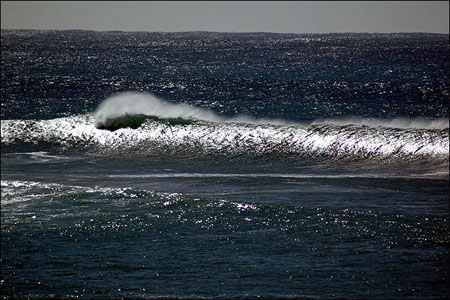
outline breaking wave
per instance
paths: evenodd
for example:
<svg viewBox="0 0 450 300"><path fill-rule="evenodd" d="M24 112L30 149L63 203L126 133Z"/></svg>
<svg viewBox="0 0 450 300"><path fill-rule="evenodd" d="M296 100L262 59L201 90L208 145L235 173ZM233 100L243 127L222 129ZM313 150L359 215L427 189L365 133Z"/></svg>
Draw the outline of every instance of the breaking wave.
<svg viewBox="0 0 450 300"><path fill-rule="evenodd" d="M285 154L297 157L340 159L344 158L357 159L381 159L411 160L422 159L442 161L448 164L449 142L448 119L435 120L415 119L399 119L385 120L369 118L323 119L307 124L302 124L279 120L254 119L243 115L231 118L222 117L207 109L195 107L184 104L172 104L145 93L124 93L106 99L93 114L81 115L49 120L1 120L1 138L2 146L20 148L22 144L35 145L32 151L44 151L49 147L63 151L90 151L102 153L126 153L137 150L141 153L176 152L200 154L205 153L259 155L272 154Z"/></svg>
<svg viewBox="0 0 450 300"><path fill-rule="evenodd" d="M389 119L368 118L356 117L351 117L337 118L319 119L315 120L310 124L331 124L343 126L348 125L353 125L375 127L386 127L404 129L449 129L449 118L444 118L431 120L419 117L415 118L400 118L400 117Z"/></svg>
<svg viewBox="0 0 450 300"><path fill-rule="evenodd" d="M145 116L166 119L203 120L201 121L218 122L223 121L223 119L211 111L205 109L184 104L172 104L162 100L150 94L146 93L127 92L110 97L101 103L95 112L95 126L101 129L116 128L116 124L118 120L123 122L127 125L130 121L130 118L144 119ZM143 123L143 120L136 120L139 125ZM123 126L126 127L131 127L133 126Z"/></svg>
<svg viewBox="0 0 450 300"><path fill-rule="evenodd" d="M101 129L115 130L128 127L133 128L138 128L149 119L153 120L167 122L173 125L182 124L189 124L193 121L203 121L215 123L224 123L284 125L321 125L326 124L342 126L353 125L357 126L380 127L384 127L404 129L449 129L449 118L444 118L431 120L419 117L415 118L404 118L400 117L389 119L385 119L351 116L339 118L320 118L308 123L301 123L283 120L265 119L257 119L249 116L241 115L233 117L226 117L218 115L210 110L185 104L172 104L148 93L126 92L108 98L100 104L95 113L95 127Z"/></svg>
<svg viewBox="0 0 450 300"><path fill-rule="evenodd" d="M108 98L101 103L95 112L95 127L101 129L115 130L127 127L136 128L143 124L147 119L167 121L172 124L187 124L191 121L203 121L215 123L238 123L261 124L284 125L292 124L294 123L282 120L257 119L249 116L240 115L230 118L225 117L218 115L212 111L207 109L188 105L183 103L179 104L172 104L148 93L126 92Z"/></svg>
<svg viewBox="0 0 450 300"><path fill-rule="evenodd" d="M355 159L376 159L380 158L409 159L419 159L424 158L448 162L449 150L449 133L447 129L404 129L384 127L372 127L356 125L315 124L311 125L283 125L236 123L195 122L178 124L147 118L137 129L121 128L115 131L102 130L95 127L96 120L93 115L79 115L49 120L1 120L1 136L2 146L11 146L25 144L34 144L38 149L55 148L67 151L88 151L114 153L126 153L132 150L137 150L141 153L155 153L162 151L202 154L207 153L258 155L271 154L286 154L308 158L316 157L334 159L350 158Z"/></svg>

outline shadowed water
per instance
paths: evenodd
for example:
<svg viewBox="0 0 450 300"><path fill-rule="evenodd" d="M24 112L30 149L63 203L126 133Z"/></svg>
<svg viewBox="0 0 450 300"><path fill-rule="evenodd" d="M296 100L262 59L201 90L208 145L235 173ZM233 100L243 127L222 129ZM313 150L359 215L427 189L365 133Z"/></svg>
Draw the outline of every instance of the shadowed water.
<svg viewBox="0 0 450 300"><path fill-rule="evenodd" d="M308 35L257 33L240 34L197 32L174 33L2 30L1 109L1 295L3 299L50 298L114 299L119 298L204 298L437 299L449 297L449 196L448 35L430 34L342 34Z"/></svg>

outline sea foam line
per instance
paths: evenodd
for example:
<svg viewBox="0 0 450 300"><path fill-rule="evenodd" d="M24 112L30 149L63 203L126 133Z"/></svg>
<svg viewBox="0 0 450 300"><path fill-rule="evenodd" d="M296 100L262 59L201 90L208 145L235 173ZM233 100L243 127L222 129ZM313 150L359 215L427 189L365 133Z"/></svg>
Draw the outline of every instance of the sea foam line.
<svg viewBox="0 0 450 300"><path fill-rule="evenodd" d="M19 142L35 143L48 142L62 146L67 149L97 149L101 151L126 151L130 149L145 149L149 151L160 149L170 149L180 151L188 151L244 153L283 153L319 156L346 157L351 156L374 157L403 156L416 157L422 155L429 156L448 157L449 149L449 139L448 132L423 130L408 130L351 126L342 127L333 125L291 126L259 125L228 123L224 124L200 123L178 126L157 122L147 122L137 129L123 128L113 132L93 127L94 117L89 115L46 120L2 120L1 136L2 144L11 144Z"/></svg>
<svg viewBox="0 0 450 300"><path fill-rule="evenodd" d="M145 174L111 174L106 176L110 178L156 178L154 179L163 178L276 178L309 179L344 179L349 178L372 179L387 178L391 179L420 178L425 178L448 175L448 172L436 172L432 173L403 175L389 174L338 174L334 175L312 174L288 174L266 173L167 173Z"/></svg>
<svg viewBox="0 0 450 300"><path fill-rule="evenodd" d="M384 119L367 117L351 116L336 118L319 118L311 122L298 122L276 119L262 119L244 115L239 115L232 117L227 117L221 116L208 109L189 105L183 103L175 104L161 99L151 94L142 92L130 92L132 91L114 95L104 100L98 107L95 112L95 127L102 128L108 127L113 120L129 116L144 115L166 119L172 119L197 120L218 123L242 123L259 125L263 124L278 125L310 125L329 124L343 126L350 125L376 127L386 127L404 129L445 129L449 128L449 118L431 119L427 119L423 117L410 118L404 117L397 117L389 119Z"/></svg>
<svg viewBox="0 0 450 300"><path fill-rule="evenodd" d="M397 117L390 119L385 119L351 116L347 117L339 118L325 118L327 119L320 118L313 121L311 125L325 124L329 124L342 126L351 125L361 126L376 127L385 127L403 129L449 129L449 118L431 119L426 119L422 117L410 118L401 117Z"/></svg>

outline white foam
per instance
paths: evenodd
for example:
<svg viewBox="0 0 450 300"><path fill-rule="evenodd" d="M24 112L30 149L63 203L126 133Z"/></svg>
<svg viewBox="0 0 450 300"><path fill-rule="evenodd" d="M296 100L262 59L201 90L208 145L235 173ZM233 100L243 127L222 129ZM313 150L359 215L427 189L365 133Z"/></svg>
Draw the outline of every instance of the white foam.
<svg viewBox="0 0 450 300"><path fill-rule="evenodd" d="M130 149L139 149L156 152L160 149L172 149L176 151L199 151L207 153L252 153L256 155L266 153L283 153L307 155L311 157L327 155L336 158L343 158L351 156L370 157L407 157L432 156L442 159L448 158L449 148L449 134L435 131L427 132L420 130L404 130L400 131L384 127L379 128L355 126L345 128L326 124L310 126L276 126L263 123L259 125L227 122L214 124L194 123L183 126L174 126L161 122L146 122L138 129L122 128L116 131L101 130L94 127L94 117L89 114L49 120L1 120L1 143L29 142L33 143L48 142L57 144L67 149L96 149L100 151L117 151L126 153ZM156 101L157 105L172 107L172 104ZM36 152L41 159L50 159L40 152Z"/></svg>
<svg viewBox="0 0 450 300"><path fill-rule="evenodd" d="M449 118L431 119L427 119L420 117L412 118L408 118L398 117L390 119L368 118L359 117L355 116L350 116L348 117L338 118L334 118L318 119L312 122L312 125L323 124L330 124L343 126L348 125L366 126L373 127L386 127L404 129L445 129L449 128Z"/></svg>
<svg viewBox="0 0 450 300"><path fill-rule="evenodd" d="M98 127L108 125L108 121L121 117L137 115L141 114L165 119L180 118L188 120L199 120L213 122L220 122L224 119L209 110L184 104L173 104L160 99L155 96L148 93L126 92L108 98L100 104L95 113L95 126Z"/></svg>
<svg viewBox="0 0 450 300"><path fill-rule="evenodd" d="M191 178L249 178L253 179L262 178L312 179L337 179L366 178L370 179L387 178L391 179L418 178L424 178L448 176L448 172L432 172L434 173L417 174L401 175L386 173L375 174L371 173L355 174L338 174L334 175L314 174L297 174L261 173L165 173L143 174L116 174L106 175L110 178L151 178L155 179L166 178L180 178L184 179Z"/></svg>
<svg viewBox="0 0 450 300"><path fill-rule="evenodd" d="M52 155L47 152L43 151L38 151L34 152L24 152L23 154L29 155L30 157L31 158L37 161L42 162L46 162L56 160L66 160L70 159L70 158L66 156L56 155Z"/></svg>
<svg viewBox="0 0 450 300"><path fill-rule="evenodd" d="M431 119L420 117L413 118L399 117L388 119L359 117L357 116L350 116L339 118L320 118L315 120L309 124L277 119L260 119L245 115L239 115L232 117L227 117L221 116L208 109L193 106L185 104L174 104L161 99L151 94L143 92L126 92L109 97L101 103L95 112L95 127L107 126L110 121L119 118L127 116L142 115L152 116L164 119L174 119L197 120L218 123L231 123L260 125L264 124L273 125L310 125L329 124L343 126L350 125L374 127L384 127L404 129L445 129L449 128L449 118Z"/></svg>
<svg viewBox="0 0 450 300"><path fill-rule="evenodd" d="M155 141L158 145L171 147L178 146L201 146L204 151L230 151L245 152L252 151L260 153L277 149L281 152L296 153L310 153L314 155L330 154L334 155L363 154L388 156L400 153L407 155L449 155L448 136L440 133L406 132L400 135L389 128L412 129L444 129L449 127L449 118L430 120L422 118L402 118L384 119L353 117L315 120L311 125L339 125L321 130L315 130L314 126L291 123L283 120L258 119L243 115L227 118L216 114L210 110L185 104L172 104L147 93L127 92L110 97L100 104L94 115L81 115L49 120L1 120L1 143L13 143L17 141L37 143L41 141L58 143L65 147L84 146L103 146L107 148L127 148ZM213 127L205 124L192 124L188 126L171 126L157 122L145 123L137 130L123 128L114 132L96 129L93 125L105 124L108 120L124 116L142 114L165 118L177 118L201 120L216 123ZM33 157L37 159L56 159L43 152L36 152ZM371 128L338 128L343 125L366 126ZM277 127L271 125L290 125Z"/></svg>
<svg viewBox="0 0 450 300"><path fill-rule="evenodd" d="M115 95L104 100L95 111L95 125L97 128L109 125L109 121L119 118L128 116L141 115L153 116L163 119L172 119L197 120L218 123L230 123L253 124L257 125L261 124L282 125L294 125L299 123L278 119L259 119L244 115L239 115L232 117L227 117L221 116L208 109L192 106L185 104L173 104L159 98L149 93L126 92Z"/></svg>

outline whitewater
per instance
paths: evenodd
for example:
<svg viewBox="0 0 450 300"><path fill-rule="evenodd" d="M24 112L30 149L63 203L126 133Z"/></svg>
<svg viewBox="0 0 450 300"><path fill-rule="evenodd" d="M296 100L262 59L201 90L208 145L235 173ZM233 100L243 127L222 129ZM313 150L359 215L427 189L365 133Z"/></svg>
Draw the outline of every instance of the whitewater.
<svg viewBox="0 0 450 300"><path fill-rule="evenodd" d="M2 120L2 143L7 145L25 142L37 144L46 142L69 149L75 146L85 149L94 147L99 151L109 151L113 149L125 152L131 149L145 149L150 152L163 148L187 152L198 151L208 153L242 153L258 155L265 153L280 153L300 155L312 158L326 156L332 159L349 158L386 158L409 159L428 157L448 161L449 146L448 119L426 121L422 119L402 120L353 119L314 121L310 124L300 124L286 121L257 119L244 116L226 118L218 115L209 110L182 104L172 104L157 98L149 94L129 92L111 97L102 102L93 114L47 120ZM135 120L136 116L143 116L140 127L132 129L128 127L127 121ZM122 128L114 132L97 128L106 128L118 120L122 120ZM171 119L191 120L191 123L171 124Z"/></svg>
<svg viewBox="0 0 450 300"><path fill-rule="evenodd" d="M286 120L268 119L260 119L244 115L240 115L233 117L225 117L218 115L211 110L197 107L185 104L173 104L163 100L149 93L128 92L109 97L102 102L96 110L94 114L96 127L107 128L114 120L126 117L130 117L141 115L163 119L172 119L195 120L205 121L219 123L237 123L260 124L283 125L306 125L306 123L300 123ZM399 118L387 119L365 118L357 117L332 118L324 119L320 118L311 122L310 124L358 125L362 125L376 127L380 126L406 129L410 128L423 129L449 129L449 119L445 118L430 120L423 118Z"/></svg>
<svg viewBox="0 0 450 300"><path fill-rule="evenodd" d="M114 299L122 298L293 299L439 299L449 294L449 191L448 34L307 34L182 32L184 33L2 30L1 107L1 297L5 299L47 298Z"/></svg>

